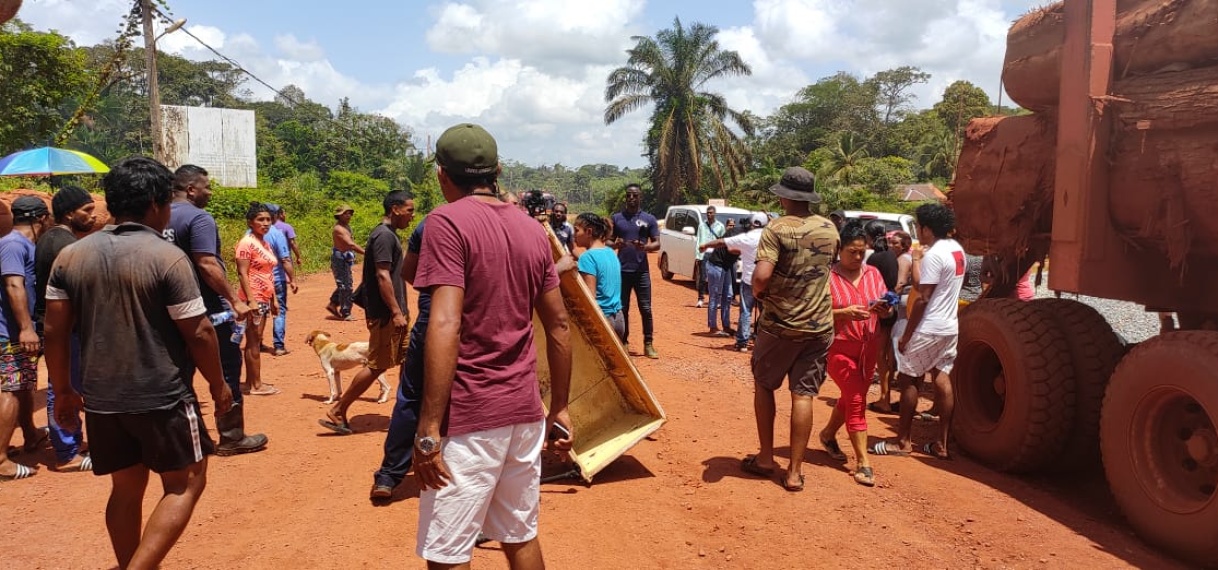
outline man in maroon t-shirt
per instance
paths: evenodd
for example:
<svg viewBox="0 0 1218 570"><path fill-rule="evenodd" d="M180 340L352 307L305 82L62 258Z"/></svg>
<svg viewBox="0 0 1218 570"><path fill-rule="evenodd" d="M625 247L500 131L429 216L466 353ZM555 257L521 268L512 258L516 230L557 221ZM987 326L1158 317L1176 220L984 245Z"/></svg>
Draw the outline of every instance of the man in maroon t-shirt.
<svg viewBox="0 0 1218 570"><path fill-rule="evenodd" d="M424 388L415 447L415 470L421 484L417 553L435 566L468 564L479 533L501 543L512 568L541 568L544 564L537 536L539 505L540 454L547 439L552 449L567 450L571 445L571 424L567 411L571 364L568 320L548 239L541 225L512 205L499 201L496 180L500 171L495 140L479 126L465 123L448 129L437 141L436 154L441 188L448 203L429 214L414 286L432 290L431 311L424 352ZM551 382L550 414L546 418L539 394L532 320L535 309L545 329Z"/></svg>

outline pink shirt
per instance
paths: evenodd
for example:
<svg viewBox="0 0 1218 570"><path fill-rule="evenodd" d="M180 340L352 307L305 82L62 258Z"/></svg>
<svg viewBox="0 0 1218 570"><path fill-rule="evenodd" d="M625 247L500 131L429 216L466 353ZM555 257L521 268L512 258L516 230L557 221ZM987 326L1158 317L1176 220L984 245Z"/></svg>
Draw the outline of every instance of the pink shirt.
<svg viewBox="0 0 1218 570"><path fill-rule="evenodd" d="M1014 292L1014 296L1021 301L1029 301L1034 300L1036 295L1035 288L1031 281L1032 270L1029 270L1016 285Z"/></svg>
<svg viewBox="0 0 1218 570"><path fill-rule="evenodd" d="M235 254L236 260L246 260L250 262L247 278L250 288L256 298L247 300L244 288L239 288L239 298L244 302L254 302L270 305L275 295L274 278L274 269L279 263L278 259L263 240L259 239L251 233L244 236L237 244Z"/></svg>
<svg viewBox="0 0 1218 570"><path fill-rule="evenodd" d="M536 371L533 323L534 304L541 294L559 286L548 239L541 225L511 204L483 202L470 197L436 208L427 218L415 288L454 286L464 288L461 335L445 435L452 436L539 420L544 417Z"/></svg>
<svg viewBox="0 0 1218 570"><path fill-rule="evenodd" d="M867 307L874 301L883 297L887 290L881 274L876 267L864 264L861 277L857 286L837 272L836 265L832 271L830 284L833 310L840 309L855 305ZM878 324L878 316L873 312L868 320L860 321L839 319L835 320L834 341L868 342L875 337Z"/></svg>

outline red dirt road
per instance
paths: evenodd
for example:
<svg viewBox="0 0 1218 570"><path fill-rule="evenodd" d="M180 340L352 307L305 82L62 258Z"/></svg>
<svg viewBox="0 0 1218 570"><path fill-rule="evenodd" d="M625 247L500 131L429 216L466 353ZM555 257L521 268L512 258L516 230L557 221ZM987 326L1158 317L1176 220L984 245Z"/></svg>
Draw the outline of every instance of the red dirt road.
<svg viewBox="0 0 1218 570"><path fill-rule="evenodd" d="M923 456L873 459L879 486L871 490L856 485L846 471L815 448L806 455L807 490L790 495L776 483L742 475L738 459L756 448L748 357L730 350L731 340L704 336L706 311L693 308L694 294L688 279L667 283L653 270L658 361L636 357L636 363L669 416L665 427L598 475L593 486L563 482L543 485L541 541L551 568L879 568L895 565L921 568L1132 567L1183 567L1140 542L1116 513L1101 476L1074 481L1020 479L992 472L963 457L944 462ZM423 566L414 553L417 487L408 478L389 506L373 506L367 499L392 404L375 404L376 387L350 410L356 435L336 438L317 425L327 388L315 356L303 341L309 329L323 328L342 341L363 339L363 323L326 320L323 308L332 283L326 274L304 278L300 294L290 298L288 357L263 357L264 379L284 390L277 397L247 397L248 426L271 437L268 451L231 458L211 458L208 486L190 524L164 565L173 568L374 568ZM92 475L57 473L44 468L54 456L49 449L19 461L44 465L33 479L0 484L0 504L9 524L0 539L0 557L9 568L109 568L115 566L102 518L110 482ZM780 391L777 436L780 464L785 466L789 402ZM475 567L504 567L502 556L493 543L475 552ZM892 436L895 416L869 416L872 438ZM631 320L636 356L642 344L637 312ZM145 518L160 494L154 481L146 499ZM816 406L816 430L828 419L829 406ZM921 424L914 441L928 441L933 425ZM836 397L837 389L829 382L820 400ZM560 469L550 461L546 475Z"/></svg>

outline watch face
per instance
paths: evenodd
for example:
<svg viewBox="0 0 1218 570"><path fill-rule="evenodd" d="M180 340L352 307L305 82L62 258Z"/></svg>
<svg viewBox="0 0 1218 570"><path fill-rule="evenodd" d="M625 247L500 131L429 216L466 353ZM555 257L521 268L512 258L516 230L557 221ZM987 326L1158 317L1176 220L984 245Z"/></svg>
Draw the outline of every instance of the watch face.
<svg viewBox="0 0 1218 570"><path fill-rule="evenodd" d="M424 437L417 440L417 445L420 451L425 454L430 454L435 452L438 445L436 439L429 437Z"/></svg>

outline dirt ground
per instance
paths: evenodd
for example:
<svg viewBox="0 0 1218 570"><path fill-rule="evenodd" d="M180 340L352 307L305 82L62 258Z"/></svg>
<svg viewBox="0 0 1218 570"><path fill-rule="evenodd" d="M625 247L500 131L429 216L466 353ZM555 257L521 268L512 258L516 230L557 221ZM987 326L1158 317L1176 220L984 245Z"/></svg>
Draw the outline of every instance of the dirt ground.
<svg viewBox="0 0 1218 570"><path fill-rule="evenodd" d="M1115 509L1101 475L1065 480L1015 478L990 471L959 455L947 462L923 456L872 459L879 485L873 490L856 485L845 469L814 448L806 455L807 490L787 494L777 483L743 475L738 459L757 448L747 356L731 350L731 340L705 336L706 311L694 308L695 295L688 279L663 282L653 268L657 360L642 359L640 323L636 312L631 323L637 365L668 415L668 424L599 474L591 487L567 480L542 486L541 541L551 568L876 568L894 565L920 568L1183 567L1138 541ZM207 489L187 530L165 563L172 568L360 568L423 567L414 553L417 488L409 478L388 506L373 506L368 499L372 472L378 467L392 403L375 404L375 388L350 410L355 436L336 437L317 425L328 389L316 358L303 339L311 328L325 329L342 341L363 339L363 323L327 320L323 308L333 283L327 274L304 278L300 293L290 298L287 357L263 356L264 379L284 390L274 397L247 397L247 426L271 437L265 452L211 460ZM106 478L49 471L51 450L17 460L44 466L33 479L0 484L0 502L10 529L0 537L0 558L13 568L113 568L103 515L110 482ZM785 465L789 402L780 391L777 433L780 465ZM502 556L494 542L475 552L476 567L504 567ZM872 439L894 434L895 416L869 416ZM828 382L815 413L816 430L827 420L836 388ZM928 441L935 426L920 424L914 441ZM154 482L146 500L145 518L159 495ZM561 471L555 462L547 463L547 474ZM36 420L45 423L45 408Z"/></svg>

